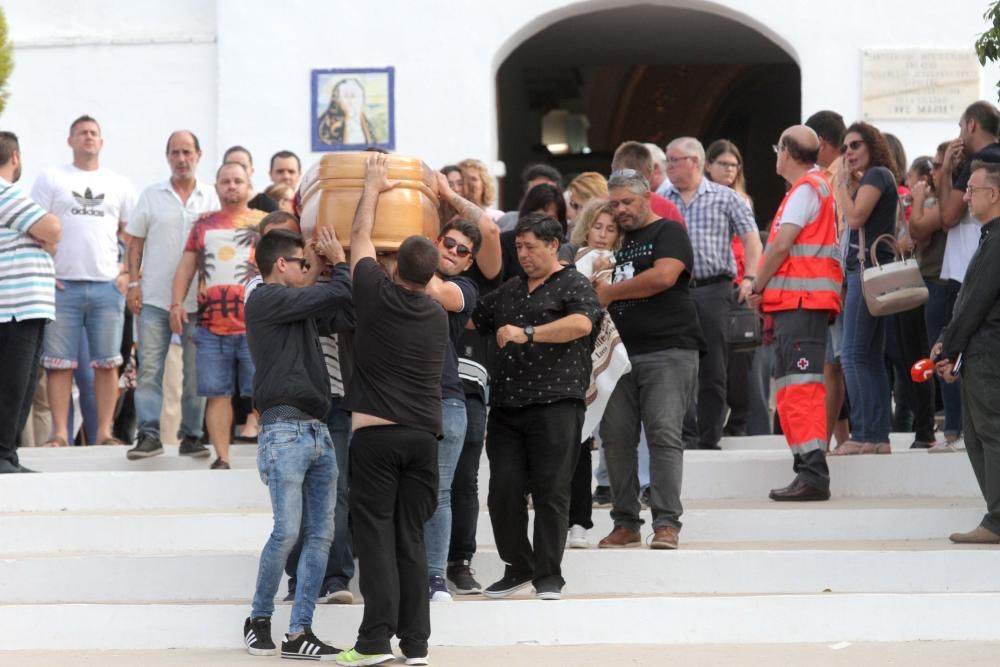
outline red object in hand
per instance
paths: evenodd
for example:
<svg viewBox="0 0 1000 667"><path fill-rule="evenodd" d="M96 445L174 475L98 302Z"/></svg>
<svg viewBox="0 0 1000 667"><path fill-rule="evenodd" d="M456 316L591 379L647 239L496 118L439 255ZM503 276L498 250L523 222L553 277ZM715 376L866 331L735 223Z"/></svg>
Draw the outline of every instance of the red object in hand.
<svg viewBox="0 0 1000 667"><path fill-rule="evenodd" d="M911 378L914 383L922 383L932 378L934 374L935 363L930 359L925 358L918 361L911 367Z"/></svg>

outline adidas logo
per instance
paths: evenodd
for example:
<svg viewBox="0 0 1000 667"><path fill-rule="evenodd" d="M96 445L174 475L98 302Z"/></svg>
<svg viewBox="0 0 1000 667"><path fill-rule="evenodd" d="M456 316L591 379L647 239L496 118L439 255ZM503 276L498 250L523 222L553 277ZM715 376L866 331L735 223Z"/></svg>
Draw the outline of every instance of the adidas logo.
<svg viewBox="0 0 1000 667"><path fill-rule="evenodd" d="M72 207L71 212L75 215L86 215L98 217L105 217L105 212L100 208L103 204L105 196L104 194L94 195L88 186L82 195L72 190L72 195L74 199L81 208Z"/></svg>

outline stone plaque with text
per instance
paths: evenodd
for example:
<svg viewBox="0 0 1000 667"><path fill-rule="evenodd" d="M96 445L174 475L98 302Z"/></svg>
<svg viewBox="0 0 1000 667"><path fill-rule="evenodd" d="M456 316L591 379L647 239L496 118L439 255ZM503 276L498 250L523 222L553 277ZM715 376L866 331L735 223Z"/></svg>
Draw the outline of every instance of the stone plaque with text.
<svg viewBox="0 0 1000 667"><path fill-rule="evenodd" d="M863 114L864 119L952 119L957 120L966 107L980 97L980 65L973 51L955 50L889 49L864 51L862 80Z"/></svg>

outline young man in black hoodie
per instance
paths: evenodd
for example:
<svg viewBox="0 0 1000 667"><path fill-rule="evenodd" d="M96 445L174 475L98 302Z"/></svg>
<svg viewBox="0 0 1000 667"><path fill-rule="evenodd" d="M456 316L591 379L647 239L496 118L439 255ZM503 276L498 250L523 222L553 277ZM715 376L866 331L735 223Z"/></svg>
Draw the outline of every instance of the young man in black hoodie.
<svg viewBox="0 0 1000 667"><path fill-rule="evenodd" d="M352 308L351 283L342 247L329 230L321 230L315 250L294 233L276 230L264 235L256 249L256 260L264 280L246 303L247 338L251 356L256 361L253 398L262 418L258 449L258 470L269 488L275 527L262 552L252 610L244 625L245 644L252 655L273 655L277 651L270 634L270 620L284 565L301 529L305 532L297 573L298 583L288 631L281 645L282 657L331 661L339 650L317 639L311 629L313 613L333 535L337 469L333 443L324 420L330 406L330 387L319 339L319 329ZM322 260L317 250L333 265L331 282L306 285L314 274L309 268Z"/></svg>

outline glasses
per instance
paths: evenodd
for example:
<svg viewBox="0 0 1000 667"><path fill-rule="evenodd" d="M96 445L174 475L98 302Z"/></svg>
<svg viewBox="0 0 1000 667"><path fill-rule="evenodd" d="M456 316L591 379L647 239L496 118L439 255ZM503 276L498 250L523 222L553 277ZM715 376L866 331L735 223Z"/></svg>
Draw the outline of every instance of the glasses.
<svg viewBox="0 0 1000 667"><path fill-rule="evenodd" d="M849 150L856 151L864 144L864 140L856 140L843 145L842 145L840 149L841 154L845 153Z"/></svg>
<svg viewBox="0 0 1000 667"><path fill-rule="evenodd" d="M989 190L993 190L996 188L993 186L977 186L967 185L966 192L973 195L976 191Z"/></svg>
<svg viewBox="0 0 1000 667"><path fill-rule="evenodd" d="M622 169L614 171L610 174L610 179L621 178L631 178L635 177L639 175L639 171L632 169Z"/></svg>
<svg viewBox="0 0 1000 667"><path fill-rule="evenodd" d="M287 262L299 263L300 267L304 272L308 270L312 267L305 258L301 257L296 257L285 256L281 257Z"/></svg>
<svg viewBox="0 0 1000 667"><path fill-rule="evenodd" d="M772 149L776 155L777 154L778 154L784 147L781 143L772 145Z"/></svg>
<svg viewBox="0 0 1000 667"><path fill-rule="evenodd" d="M667 163L673 165L685 160L691 159L695 159L695 156L682 156L678 157L667 157Z"/></svg>
<svg viewBox="0 0 1000 667"><path fill-rule="evenodd" d="M459 257L467 257L472 253L471 249L465 245L460 243L452 237L444 236L440 240L446 249L455 249L456 253Z"/></svg>
<svg viewBox="0 0 1000 667"><path fill-rule="evenodd" d="M712 163L724 169L738 169L741 165L737 162L731 162L718 160ZM777 149L777 146L773 147Z"/></svg>

